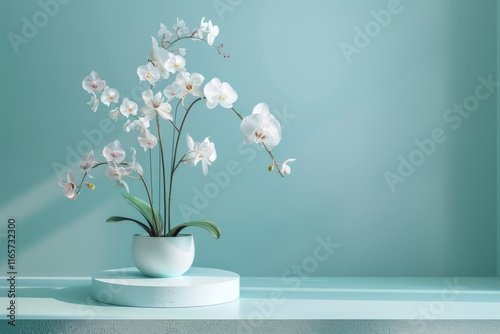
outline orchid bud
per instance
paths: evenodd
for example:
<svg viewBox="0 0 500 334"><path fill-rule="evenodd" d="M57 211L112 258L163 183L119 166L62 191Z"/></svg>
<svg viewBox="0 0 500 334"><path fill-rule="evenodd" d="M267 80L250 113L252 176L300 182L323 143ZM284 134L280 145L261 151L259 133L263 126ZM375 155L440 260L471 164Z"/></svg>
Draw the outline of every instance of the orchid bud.
<svg viewBox="0 0 500 334"><path fill-rule="evenodd" d="M87 187L91 190L95 190L95 185L93 183L87 182L86 183Z"/></svg>
<svg viewBox="0 0 500 334"><path fill-rule="evenodd" d="M273 165L269 165L268 168L269 172L272 172L274 169L274 165L272 164Z"/></svg>

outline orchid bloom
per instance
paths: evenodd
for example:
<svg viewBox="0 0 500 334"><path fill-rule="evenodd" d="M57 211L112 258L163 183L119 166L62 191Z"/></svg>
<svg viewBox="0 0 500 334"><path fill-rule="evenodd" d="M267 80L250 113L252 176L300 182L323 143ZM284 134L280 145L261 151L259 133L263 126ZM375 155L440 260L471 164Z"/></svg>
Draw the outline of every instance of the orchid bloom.
<svg viewBox="0 0 500 334"><path fill-rule="evenodd" d="M183 98L189 94L200 97L203 95L200 89L203 82L204 78L201 74L197 73L180 72L176 77L175 84L175 89L176 97Z"/></svg>
<svg viewBox="0 0 500 334"><path fill-rule="evenodd" d="M150 127L150 122L144 117L140 117L137 119L132 121L128 120L124 123L123 127L124 131L129 132L134 129L140 131L141 133Z"/></svg>
<svg viewBox="0 0 500 334"><path fill-rule="evenodd" d="M281 164L280 164L281 166L280 170L281 174L289 174L291 173L291 169L288 165L289 162L292 162L296 160L297 159L290 158L292 159L287 159Z"/></svg>
<svg viewBox="0 0 500 334"><path fill-rule="evenodd" d="M122 178L127 176L133 171L133 167L125 167L117 166L117 164L113 161L109 161L108 166L105 172L105 175L110 179L117 182L117 187L125 187L127 191L127 193L129 192L129 188L127 183L126 182L122 180Z"/></svg>
<svg viewBox="0 0 500 334"><path fill-rule="evenodd" d="M119 141L115 140L114 142L109 144L104 147L103 151L103 155L107 162L111 162L120 163L124 160L126 154Z"/></svg>
<svg viewBox="0 0 500 334"><path fill-rule="evenodd" d="M91 100L88 102L87 103L90 107L93 112L96 112L98 108L99 104L99 98L92 92Z"/></svg>
<svg viewBox="0 0 500 334"><path fill-rule="evenodd" d="M144 173L141 164L138 162L136 162L136 152L135 148L131 147L132 154L131 152L132 163L131 161L129 164L129 166L133 168L139 175L143 176Z"/></svg>
<svg viewBox="0 0 500 334"><path fill-rule="evenodd" d="M160 30L158 31L158 35L161 39L163 41L167 41L171 39L173 35L172 34L162 22L160 25Z"/></svg>
<svg viewBox="0 0 500 334"><path fill-rule="evenodd" d="M89 75L84 78L82 82L82 86L88 93L101 92L105 89L106 85L106 81L94 71L92 71Z"/></svg>
<svg viewBox="0 0 500 334"><path fill-rule="evenodd" d="M177 18L177 22L173 27L174 31L177 35L178 37L182 37L183 35L187 35L191 32L189 28L186 25L184 20L182 19Z"/></svg>
<svg viewBox="0 0 500 334"><path fill-rule="evenodd" d="M215 37L217 37L219 33L219 28L217 25L213 25L211 20L208 23L208 28L207 43L212 46L214 42Z"/></svg>
<svg viewBox="0 0 500 334"><path fill-rule="evenodd" d="M131 115L135 116L136 115L138 110L138 106L137 103L127 98L125 98L120 106L120 112L127 118Z"/></svg>
<svg viewBox="0 0 500 334"><path fill-rule="evenodd" d="M139 77L140 81L142 81L147 80L150 84L154 86L157 81L159 80L161 75L159 70L150 62L149 62L145 65L139 66L137 69L137 73Z"/></svg>
<svg viewBox="0 0 500 334"><path fill-rule="evenodd" d="M152 48L150 51L149 55L149 59L152 63L159 71L161 75L166 80L169 76L169 72L165 69L164 64L169 58L169 52L165 49L161 47L159 47L157 42L155 38L151 36L152 40Z"/></svg>
<svg viewBox="0 0 500 334"><path fill-rule="evenodd" d="M204 16L201 20L199 28L196 29L196 35L199 39L203 39L204 38L204 34L202 33L207 33L208 31L208 23L203 21L205 20L205 18Z"/></svg>
<svg viewBox="0 0 500 334"><path fill-rule="evenodd" d="M186 61L184 57L180 55L175 55L174 53L170 52L169 53L169 58L165 61L164 66L164 67L168 72L172 73L185 71L185 69Z"/></svg>
<svg viewBox="0 0 500 334"><path fill-rule="evenodd" d="M225 108L232 108L234 102L237 100L238 96L234 89L226 82L222 83L218 78L213 78L210 82L205 85L204 90L204 94L207 100L206 105L208 109L213 109L219 104Z"/></svg>
<svg viewBox="0 0 500 334"><path fill-rule="evenodd" d="M215 148L214 143L209 141L209 137L207 137L201 142L195 142L191 136L187 133L187 145L189 149L185 156L183 160L187 165L192 166L196 166L199 161L203 162L202 163L202 169L205 176L208 174L208 166L216 160L217 156Z"/></svg>
<svg viewBox="0 0 500 334"><path fill-rule="evenodd" d="M174 98L176 97L177 93L178 85L174 82L167 86L165 88L163 91L164 96L167 98L167 102L169 102Z"/></svg>
<svg viewBox="0 0 500 334"><path fill-rule="evenodd" d="M110 110L108 114L109 118L115 121L118 119L120 114L121 114L119 109L117 108Z"/></svg>
<svg viewBox="0 0 500 334"><path fill-rule="evenodd" d="M104 105L109 106L111 102L116 103L118 102L119 97L119 93L117 89L107 87L103 92L101 95L100 99Z"/></svg>
<svg viewBox="0 0 500 334"><path fill-rule="evenodd" d="M139 142L141 147L143 147L145 152L149 147L149 149L153 149L156 145L158 141L158 140L150 131L146 129L144 132L142 132L138 139Z"/></svg>
<svg viewBox="0 0 500 334"><path fill-rule="evenodd" d="M281 138L281 127L279 123L269 111L269 107L264 103L260 103L255 106L251 115L244 118L240 125L240 129L243 133L245 143L263 143L270 150L280 142Z"/></svg>
<svg viewBox="0 0 500 334"><path fill-rule="evenodd" d="M95 166L96 162L94 155L94 151L92 149L89 153L84 156L80 162L79 166L80 166L82 172L87 174L90 178L93 178L94 177L90 175L90 170Z"/></svg>
<svg viewBox="0 0 500 334"><path fill-rule="evenodd" d="M161 92L159 92L153 96L153 92L150 88L142 93L142 95L145 105L141 109L141 114L143 114L145 119L149 121L155 117L155 110L162 119L167 120L173 121L173 118L170 112L171 112L172 108L168 102L164 102L164 99Z"/></svg>
<svg viewBox="0 0 500 334"><path fill-rule="evenodd" d="M76 186L74 182L74 176L73 171L69 170L67 174L67 181L61 181L58 183L62 188L63 186L63 191L65 196L70 199L74 199L76 196L75 192Z"/></svg>
<svg viewBox="0 0 500 334"><path fill-rule="evenodd" d="M184 48L180 47L177 49L175 50L177 51L179 55L184 56L186 55L186 49Z"/></svg>

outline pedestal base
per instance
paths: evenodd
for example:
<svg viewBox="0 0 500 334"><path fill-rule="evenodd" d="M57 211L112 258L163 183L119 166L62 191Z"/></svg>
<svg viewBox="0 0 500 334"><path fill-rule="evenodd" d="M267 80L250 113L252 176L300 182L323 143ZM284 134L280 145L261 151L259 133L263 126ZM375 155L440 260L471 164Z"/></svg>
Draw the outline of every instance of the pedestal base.
<svg viewBox="0 0 500 334"><path fill-rule="evenodd" d="M144 276L135 268L125 268L103 271L93 276L91 294L93 299L102 302L116 305L140 307L187 307L212 305L230 302L239 298L240 292L240 279L239 275L229 271L207 268L191 267L183 276L174 278L152 278Z"/></svg>

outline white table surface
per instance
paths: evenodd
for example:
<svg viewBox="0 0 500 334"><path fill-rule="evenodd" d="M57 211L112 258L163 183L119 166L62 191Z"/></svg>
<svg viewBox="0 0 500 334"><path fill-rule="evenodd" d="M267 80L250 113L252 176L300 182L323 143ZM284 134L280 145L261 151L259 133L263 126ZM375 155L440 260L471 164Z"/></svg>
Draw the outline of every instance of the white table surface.
<svg viewBox="0 0 500 334"><path fill-rule="evenodd" d="M278 277L241 277L241 297L236 301L220 305L184 308L146 308L115 306L97 302L90 297L91 277L73 278L18 278L16 284L16 319L244 319L250 323L270 319L467 319L500 319L500 278L351 278L343 277L329 278L309 277L284 280ZM8 306L6 279L2 278L0 289L0 305Z"/></svg>

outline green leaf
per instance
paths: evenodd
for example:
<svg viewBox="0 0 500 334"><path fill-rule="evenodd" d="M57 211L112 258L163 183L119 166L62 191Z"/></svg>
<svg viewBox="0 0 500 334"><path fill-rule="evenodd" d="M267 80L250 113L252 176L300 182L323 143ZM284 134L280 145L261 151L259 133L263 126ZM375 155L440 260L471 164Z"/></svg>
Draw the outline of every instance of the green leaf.
<svg viewBox="0 0 500 334"><path fill-rule="evenodd" d="M159 237L159 235L163 229L163 224L162 219L160 215L156 210L152 209L150 205L141 199L131 195L127 193L123 193L122 195L129 204L142 214L150 226L152 231L154 231L155 235Z"/></svg>
<svg viewBox="0 0 500 334"><path fill-rule="evenodd" d="M109 217L106 221L107 222L113 223L125 221L130 221L134 222L144 229L150 236L153 236L153 231L147 226L141 222L137 220L130 218L118 216L111 216L113 217Z"/></svg>
<svg viewBox="0 0 500 334"><path fill-rule="evenodd" d="M206 220L195 220L197 221L192 221L184 223L174 227L168 232L166 236L169 237L174 237L178 235L181 230L187 227L189 227L194 226L202 228L208 231L215 239L219 239L220 237L221 232L219 228L214 222Z"/></svg>

